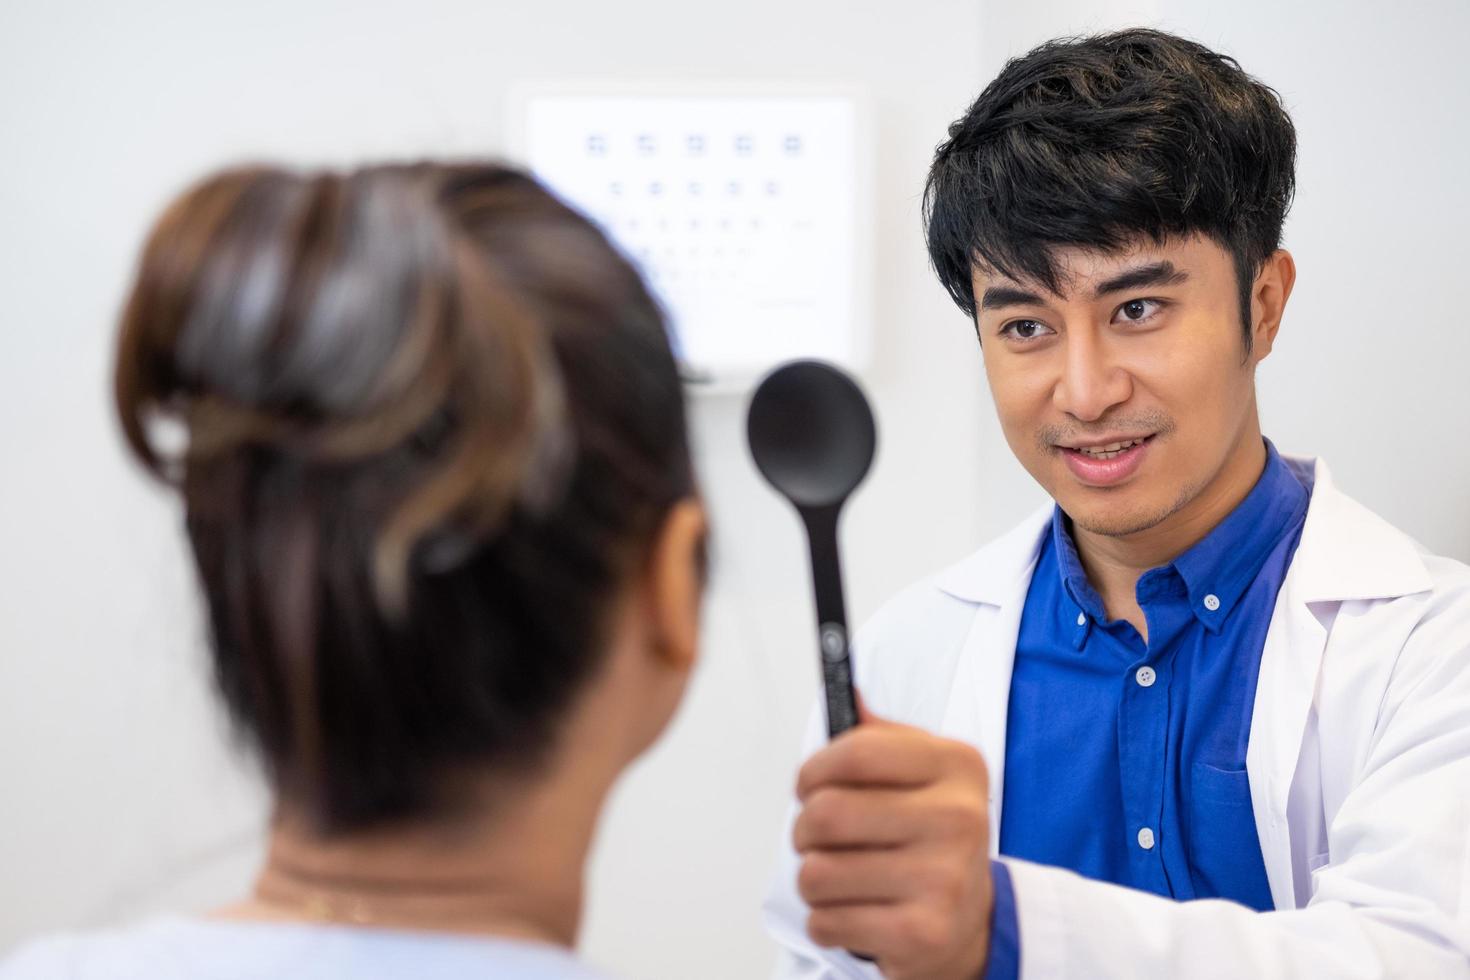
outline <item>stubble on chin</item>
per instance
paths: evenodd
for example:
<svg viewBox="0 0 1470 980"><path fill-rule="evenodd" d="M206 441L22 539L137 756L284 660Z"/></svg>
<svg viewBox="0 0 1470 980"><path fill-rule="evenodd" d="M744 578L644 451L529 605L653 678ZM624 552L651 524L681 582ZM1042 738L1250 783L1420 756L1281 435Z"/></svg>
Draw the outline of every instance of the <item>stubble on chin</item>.
<svg viewBox="0 0 1470 980"><path fill-rule="evenodd" d="M1169 505L1151 508L1144 505L1131 508L1105 503L1085 513L1073 513L1063 506L1063 510L1075 526L1091 533L1109 537L1124 537L1146 531L1162 523L1185 506L1201 492L1205 483L1182 487L1175 500ZM1175 433L1176 425L1172 417L1161 410L1153 409L1115 417L1089 425L1071 423L1042 426L1034 435L1035 449L1045 457L1053 457L1058 451L1057 447L1096 432L1120 429L1149 432L1160 444ZM1121 496L1128 491L1124 488L1120 491L1103 491L1106 497ZM1062 479L1072 479L1069 472Z"/></svg>
<svg viewBox="0 0 1470 980"><path fill-rule="evenodd" d="M1163 523L1194 500L1203 489L1203 485L1188 485L1182 488L1173 502L1163 507L1148 508L1142 506L1132 509L1117 509L1101 506L1085 511L1079 507L1077 514L1065 511L1075 527L1096 535L1115 538L1122 538L1148 531Z"/></svg>

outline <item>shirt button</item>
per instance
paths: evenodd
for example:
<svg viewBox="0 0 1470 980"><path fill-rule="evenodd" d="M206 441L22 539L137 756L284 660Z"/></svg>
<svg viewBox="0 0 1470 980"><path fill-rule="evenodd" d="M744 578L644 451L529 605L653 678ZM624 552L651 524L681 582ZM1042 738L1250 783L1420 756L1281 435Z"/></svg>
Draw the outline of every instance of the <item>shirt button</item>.
<svg viewBox="0 0 1470 980"><path fill-rule="evenodd" d="M1155 839L1153 831L1147 827L1140 829L1137 836L1137 840L1140 847L1146 850L1151 850L1155 844Z"/></svg>
<svg viewBox="0 0 1470 980"><path fill-rule="evenodd" d="M1214 594L1208 594L1203 598L1203 603L1206 609L1211 612L1219 610L1220 605L1220 599Z"/></svg>
<svg viewBox="0 0 1470 980"><path fill-rule="evenodd" d="M1148 666L1143 666L1136 671L1135 678L1137 684L1142 687L1147 688L1152 686L1156 680L1156 673L1154 669Z"/></svg>
<svg viewBox="0 0 1470 980"><path fill-rule="evenodd" d="M1086 625L1086 616L1084 612L1079 612L1076 622L1079 627Z"/></svg>

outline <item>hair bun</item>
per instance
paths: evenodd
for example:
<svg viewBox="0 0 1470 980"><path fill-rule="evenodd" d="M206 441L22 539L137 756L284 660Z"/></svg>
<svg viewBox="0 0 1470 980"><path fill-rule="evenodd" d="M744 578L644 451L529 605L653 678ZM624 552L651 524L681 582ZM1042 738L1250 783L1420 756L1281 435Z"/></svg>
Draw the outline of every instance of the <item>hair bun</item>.
<svg viewBox="0 0 1470 980"><path fill-rule="evenodd" d="M409 561L420 540L441 527L473 540L492 532L516 505L544 511L564 481L569 452L560 377L541 323L500 279L448 210L443 169L408 166L309 177L264 167L221 173L188 192L163 216L146 246L137 285L125 313L117 383L124 428L137 453L158 473L174 477L251 449L293 457L305 465L344 468L394 455L399 498L378 529L373 574L385 608L402 609ZM179 417L188 433L183 458L168 461L148 436L148 416Z"/></svg>

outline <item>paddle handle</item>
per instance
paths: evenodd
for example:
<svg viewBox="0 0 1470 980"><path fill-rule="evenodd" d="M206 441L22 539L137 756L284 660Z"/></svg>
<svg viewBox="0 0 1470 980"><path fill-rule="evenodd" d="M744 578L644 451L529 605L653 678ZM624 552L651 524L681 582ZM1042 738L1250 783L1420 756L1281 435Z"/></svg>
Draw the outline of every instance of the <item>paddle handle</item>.
<svg viewBox="0 0 1470 980"><path fill-rule="evenodd" d="M803 509L802 514L808 535L818 626L818 643L826 703L829 736L834 737L859 723L853 684L850 647L837 536L840 506Z"/></svg>
<svg viewBox="0 0 1470 980"><path fill-rule="evenodd" d="M858 724L856 700L852 678L851 661L837 534L840 505L817 509L802 508L802 516L807 528L816 601L819 647L827 712L829 737L834 737ZM849 949L851 955L866 962L876 962L872 956Z"/></svg>

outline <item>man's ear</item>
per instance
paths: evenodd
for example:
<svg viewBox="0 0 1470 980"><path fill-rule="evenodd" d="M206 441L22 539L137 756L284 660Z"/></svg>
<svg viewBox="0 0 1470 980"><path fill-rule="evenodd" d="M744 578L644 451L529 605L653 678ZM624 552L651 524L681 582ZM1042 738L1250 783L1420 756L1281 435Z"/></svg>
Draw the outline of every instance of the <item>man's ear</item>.
<svg viewBox="0 0 1470 980"><path fill-rule="evenodd" d="M1252 318L1252 361L1258 363L1270 354L1296 278L1296 269L1293 257L1284 249L1279 249L1265 260L1254 282L1251 296Z"/></svg>
<svg viewBox="0 0 1470 980"><path fill-rule="evenodd" d="M695 498L686 498L673 506L664 519L651 550L646 575L646 590L653 652L670 667L684 672L691 668L697 655L701 602L705 583L707 520L703 505Z"/></svg>

